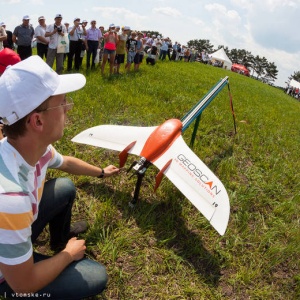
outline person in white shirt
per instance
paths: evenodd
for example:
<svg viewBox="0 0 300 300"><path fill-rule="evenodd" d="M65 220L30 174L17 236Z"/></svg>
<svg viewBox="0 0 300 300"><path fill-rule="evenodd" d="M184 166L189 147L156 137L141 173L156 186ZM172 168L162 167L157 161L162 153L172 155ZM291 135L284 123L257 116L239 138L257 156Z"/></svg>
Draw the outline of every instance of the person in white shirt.
<svg viewBox="0 0 300 300"><path fill-rule="evenodd" d="M64 36L67 31L66 27L62 23L62 16L61 14L57 14L54 20L55 20L54 24L49 25L46 30L45 37L50 37L50 43L49 41L47 56L46 63L52 68L55 58L56 60L56 73L61 74L63 70L63 67L64 53L57 53L57 51L59 36Z"/></svg>
<svg viewBox="0 0 300 300"><path fill-rule="evenodd" d="M83 40L86 35L86 30L85 25L80 23L80 18L75 17L74 21L74 25L73 26L69 28L68 33L69 31L69 37L70 43L69 48L68 59L67 70L71 72L73 61L73 57L75 58L74 61L74 68L77 72L79 70L81 63L80 57L83 43L84 43Z"/></svg>
<svg viewBox="0 0 300 300"><path fill-rule="evenodd" d="M50 39L49 37L45 37L46 30L47 26L46 25L44 16L40 16L38 19L39 24L35 29L35 36L37 43L37 53L42 59L47 57L48 46Z"/></svg>

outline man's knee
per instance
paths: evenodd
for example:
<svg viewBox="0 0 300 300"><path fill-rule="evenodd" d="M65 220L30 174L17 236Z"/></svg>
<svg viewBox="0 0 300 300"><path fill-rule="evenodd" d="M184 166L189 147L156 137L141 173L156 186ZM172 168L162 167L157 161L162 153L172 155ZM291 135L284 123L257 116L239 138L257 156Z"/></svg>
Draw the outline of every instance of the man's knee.
<svg viewBox="0 0 300 300"><path fill-rule="evenodd" d="M74 201L76 194L76 189L74 183L68 178L57 178L49 180L45 184L44 189L43 196L55 198L64 200L65 201Z"/></svg>

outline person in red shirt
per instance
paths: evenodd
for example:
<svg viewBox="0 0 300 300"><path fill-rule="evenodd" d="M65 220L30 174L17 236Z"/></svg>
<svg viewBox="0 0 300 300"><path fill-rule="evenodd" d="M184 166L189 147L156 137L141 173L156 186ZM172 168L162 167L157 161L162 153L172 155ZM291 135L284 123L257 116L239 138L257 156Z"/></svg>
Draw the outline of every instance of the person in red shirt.
<svg viewBox="0 0 300 300"><path fill-rule="evenodd" d="M102 61L101 70L101 74L104 75L104 71L106 63L108 59L108 55L109 55L110 67L110 75L114 74L113 73L114 64L116 52L116 46L118 42L118 36L116 31L115 30L115 25L111 24L108 31L104 35L104 51Z"/></svg>

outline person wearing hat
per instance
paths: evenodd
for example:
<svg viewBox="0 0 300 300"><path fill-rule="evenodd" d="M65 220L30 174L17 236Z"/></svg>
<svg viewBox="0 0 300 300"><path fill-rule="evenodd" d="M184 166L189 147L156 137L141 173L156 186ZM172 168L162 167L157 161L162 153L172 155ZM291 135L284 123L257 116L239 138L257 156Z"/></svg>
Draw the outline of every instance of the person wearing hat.
<svg viewBox="0 0 300 300"><path fill-rule="evenodd" d="M63 70L63 67L64 53L57 53L57 49L59 41L59 36L64 36L67 31L66 27L62 23L62 15L57 13L54 19L54 24L49 25L46 30L45 37L50 37L50 41L48 47L47 57L46 61L48 65L52 68L53 64L54 64L54 60L56 60L56 73L61 74Z"/></svg>
<svg viewBox="0 0 300 300"><path fill-rule="evenodd" d="M38 19L39 24L35 29L35 35L37 42L37 53L42 59L47 57L48 46L50 39L49 37L45 37L45 36L47 25L46 25L44 16L40 16Z"/></svg>
<svg viewBox="0 0 300 300"><path fill-rule="evenodd" d="M71 72L73 61L73 57L75 57L74 66L75 70L78 71L80 67L81 63L81 59L80 61L82 47L84 36L86 36L86 30L85 25L80 23L80 18L75 17L77 18L74 18L74 25L69 28L70 50L69 48L68 59L67 70Z"/></svg>
<svg viewBox="0 0 300 300"><path fill-rule="evenodd" d="M51 179L45 182L46 173L48 168L53 168L72 174L104 178L119 173L119 169L111 165L105 168L94 166L74 157L62 155L51 145L63 136L67 113L73 106L72 99L65 94L82 88L87 81L82 74L73 74L59 75L50 68L39 56L33 56L8 68L0 78L0 115L4 124L4 130L6 137L0 141L0 212L1 216L0 227L0 295L9 298L15 297L16 293L26 295L34 293L51 295L51 299L80 299L93 296L102 292L107 283L107 275L104 265L84 257L86 248L84 239L70 238L70 226L72 206L75 198L75 186L69 178L59 178ZM33 244L48 223L51 248L57 252L54 256L44 256L33 251Z"/></svg>
<svg viewBox="0 0 300 300"><path fill-rule="evenodd" d="M16 45L17 43L17 52L20 56L21 60L23 60L31 56L32 54L32 49L31 45L34 34L34 30L32 26L29 24L30 18L28 15L25 15L22 20L22 24L15 27L14 32L13 30L12 40Z"/></svg>
<svg viewBox="0 0 300 300"><path fill-rule="evenodd" d="M69 27L70 25L68 21L65 21L64 24L66 28L67 32L69 32Z"/></svg>

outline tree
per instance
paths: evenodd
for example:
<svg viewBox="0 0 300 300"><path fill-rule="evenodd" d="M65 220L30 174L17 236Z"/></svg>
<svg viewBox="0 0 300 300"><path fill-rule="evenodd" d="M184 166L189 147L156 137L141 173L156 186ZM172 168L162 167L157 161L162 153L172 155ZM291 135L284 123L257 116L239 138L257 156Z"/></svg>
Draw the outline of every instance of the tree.
<svg viewBox="0 0 300 300"><path fill-rule="evenodd" d="M269 84L272 84L277 78L278 71L276 65L275 66L274 62L270 62L272 63L268 63L264 73L263 81Z"/></svg>
<svg viewBox="0 0 300 300"><path fill-rule="evenodd" d="M160 35L162 38L162 34L156 31L152 31L150 30L148 31L145 30L141 31L143 34L147 35L149 32L152 38L153 35L156 35L154 36Z"/></svg>
<svg viewBox="0 0 300 300"><path fill-rule="evenodd" d="M229 59L230 58L233 63L241 64L245 66L245 67L249 69L252 68L253 59L253 55L250 52L243 49L237 49L233 48L228 54Z"/></svg>
<svg viewBox="0 0 300 300"><path fill-rule="evenodd" d="M269 84L270 84L277 79L278 72L277 67L273 62L268 62L267 58L261 57L258 55L254 56L251 52L244 49L236 49L236 48L229 50L227 46L219 45L217 49L223 48L226 53L232 62L233 63L241 64L243 65L252 72L252 76L256 75L256 79L261 80ZM203 51L212 52L213 50L213 45L211 45L209 40L199 39L201 40L192 40L187 43L189 47L194 46L199 52ZM289 80L294 79L300 82L300 70L289 77Z"/></svg>
<svg viewBox="0 0 300 300"><path fill-rule="evenodd" d="M293 75L292 75L288 78L290 82L291 79L297 80L296 81L300 82L300 71L295 72L295 70Z"/></svg>
<svg viewBox="0 0 300 300"><path fill-rule="evenodd" d="M209 40L199 39L201 40L192 40L187 42L188 47L193 47L199 52L205 51L210 53L211 51L212 53L213 45L211 45Z"/></svg>
<svg viewBox="0 0 300 300"><path fill-rule="evenodd" d="M262 58L257 55L258 56L254 57L253 63L252 66L253 74L255 71L256 75L256 79L261 79L265 73L265 70L268 65L268 62L266 58L264 57L262 57Z"/></svg>
<svg viewBox="0 0 300 300"><path fill-rule="evenodd" d="M230 51L228 47L223 45L219 45L218 48L217 50L216 48L216 51L222 48L224 49L224 50L228 57L230 53Z"/></svg>

